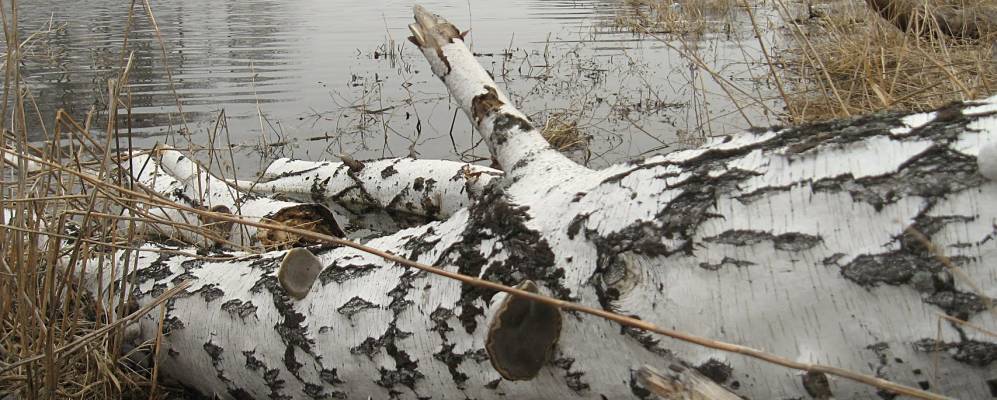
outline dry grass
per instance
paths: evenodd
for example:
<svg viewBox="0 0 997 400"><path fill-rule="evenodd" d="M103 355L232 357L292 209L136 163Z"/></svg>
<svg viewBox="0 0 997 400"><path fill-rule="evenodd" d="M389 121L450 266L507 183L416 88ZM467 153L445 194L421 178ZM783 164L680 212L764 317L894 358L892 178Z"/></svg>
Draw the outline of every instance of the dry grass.
<svg viewBox="0 0 997 400"><path fill-rule="evenodd" d="M611 22L616 28L638 32L646 30L657 33L681 34L694 33L700 33L707 30L713 25L721 25L727 19L739 0L698 0L679 3L671 0L623 0L624 7Z"/></svg>
<svg viewBox="0 0 997 400"><path fill-rule="evenodd" d="M558 151L567 152L587 149L590 141L590 136L585 133L578 122L579 116L566 111L550 113L543 124L540 128L542 136Z"/></svg>
<svg viewBox="0 0 997 400"><path fill-rule="evenodd" d="M990 31L987 37L977 40L965 40L947 35L935 18L924 17L942 5L957 9L983 6L987 11L979 14L997 16L997 5L990 0L909 0L920 4L913 14L922 19L907 22L912 27L905 32L870 8L864 0L834 0L816 7L810 2L803 3L775 0L771 2L750 2L754 7L776 7L781 17L783 38L772 47L782 49L764 57L771 65L768 72L776 84L786 108L783 118L790 123L801 123L888 110L917 111L932 109L953 101L977 99L997 92L997 32ZM687 0L678 8L672 0L625 0L625 11L616 17L616 26L639 33L685 33L702 31L708 26L707 15L751 21L737 13L741 3L736 0Z"/></svg>
<svg viewBox="0 0 997 400"><path fill-rule="evenodd" d="M788 27L794 46L787 58L789 67L783 71L790 86L787 108L791 122L802 122L888 110L920 111L934 108L952 101L976 99L997 91L997 62L992 40L965 41L954 39L937 31L938 25L924 24L927 33L903 32L860 3L845 3L815 23L804 26L794 24Z"/></svg>
<svg viewBox="0 0 997 400"><path fill-rule="evenodd" d="M127 276L138 256L134 246L141 238L136 227L138 222L175 223L147 218L140 199L135 197L129 172L120 168L119 155L131 152L130 140L125 134L128 125L119 126L118 109L131 109L125 87L133 58L122 54L118 76L106 83L108 109L99 118L95 109L77 121L61 111L54 116L42 116L33 100L32 89L19 73L34 37L19 38L16 11L6 4L0 4L6 46L0 119L0 186L2 218L0 222L0 398L35 399L102 399L106 398L145 399L176 398L178 391L158 385L154 371L157 367L149 355L159 350L155 341L133 343L134 330L128 327L144 315L159 316L165 301L186 287L186 283L169 290L152 303L138 309L130 294L134 286L87 283L81 265L97 265L109 276ZM41 148L31 146L40 136L45 146ZM33 161L14 154L31 154Z"/></svg>

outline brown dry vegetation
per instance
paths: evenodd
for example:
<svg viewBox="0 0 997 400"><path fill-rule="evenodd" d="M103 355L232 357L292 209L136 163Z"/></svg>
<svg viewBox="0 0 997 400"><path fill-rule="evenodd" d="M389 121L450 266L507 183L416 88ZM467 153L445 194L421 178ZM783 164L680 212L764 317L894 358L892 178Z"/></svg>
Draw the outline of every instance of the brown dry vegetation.
<svg viewBox="0 0 997 400"><path fill-rule="evenodd" d="M958 40L938 32L938 25L926 22L922 25L928 32L903 32L861 3L836 4L833 10L807 26L794 25L789 27L794 48L787 56L790 65L782 72L792 82L787 107L790 121L796 123L887 110L917 111L931 109L953 101L976 99L993 93L997 88L997 62L992 38L977 40Z"/></svg>
<svg viewBox="0 0 997 400"><path fill-rule="evenodd" d="M668 0L622 0L623 6L613 21L613 25L619 28L640 32L648 31L658 33L680 34L701 32L726 19L741 0L700 0L679 2Z"/></svg>
<svg viewBox="0 0 997 400"><path fill-rule="evenodd" d="M901 31L894 22L884 20L862 0L831 0L825 3L775 0L750 3L754 6L774 7L780 14L785 51L767 55L774 66L770 72L783 87L779 88L785 107L784 119L790 123L799 123L887 110L917 111L931 109L953 101L975 99L997 92L997 33L991 32L977 41L949 37L928 12L915 13L922 20L908 21L915 27L907 32ZM656 33L683 34L700 32L705 29L723 29L724 24L710 24L711 19L725 18L745 7L745 0L690 0L682 2L682 7L673 7L673 0L627 0L628 7L614 22L617 28L628 29L638 33ZM924 10L932 10L941 5L958 8L967 7L997 13L997 5L988 0L912 0L920 3Z"/></svg>
<svg viewBox="0 0 997 400"><path fill-rule="evenodd" d="M0 186L2 217L0 224L0 399L153 399L176 398L181 391L158 383L151 356L159 350L154 340L135 344L132 339L137 336L131 323L147 315L162 321L165 301L189 285L183 284L166 291L152 304L138 308L127 294L131 288L114 285L98 293L89 292L77 260L89 259L102 269L126 275L133 257L119 257L142 242L135 225L140 222L178 224L150 217L140 204L148 204L153 195L128 180L129 173L120 169L118 156L130 152L130 140L123 134L128 125L119 123L118 108L130 110L125 82L134 58L121 54L121 73L105 85L108 109L100 119L95 109L76 120L61 111L56 115L41 116L30 87L19 71L25 60L45 49L35 34L19 38L15 6L0 4L6 47L3 62L3 87L0 93ZM44 137L44 148L29 145L29 134ZM187 230L204 231L198 225L184 225ZM16 153L31 154L31 160L12 155Z"/></svg>

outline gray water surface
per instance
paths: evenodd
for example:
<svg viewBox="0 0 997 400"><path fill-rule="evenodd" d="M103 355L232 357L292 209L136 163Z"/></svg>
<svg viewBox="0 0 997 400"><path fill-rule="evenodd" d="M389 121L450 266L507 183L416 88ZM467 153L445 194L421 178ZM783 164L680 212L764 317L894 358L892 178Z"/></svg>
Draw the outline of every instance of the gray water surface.
<svg viewBox="0 0 997 400"><path fill-rule="evenodd" d="M412 1L251 0L201 0L151 1L150 6L159 28L158 36L142 0L135 4L127 46L123 45L129 23L129 2L105 0L77 1L33 0L20 2L20 38L39 32L26 46L21 71L47 126L34 125L33 138L43 140L59 107L81 121L92 106L100 112L93 126L102 128L107 102L107 78L117 76L129 51L135 56L125 100L131 103L130 128L122 116L118 134L131 135L133 147L147 147L163 141L181 148L232 148L236 174L251 177L273 157L288 156L310 159L335 159L338 153L359 159L400 156L481 161L488 156L464 114L457 115L442 83L432 75L421 54L407 40ZM708 16L712 26L705 33L638 35L610 27L613 18L628 10L622 1L604 0L553 1L523 0L472 2L424 1L423 6L452 20L460 29L470 29L469 42L480 61L523 110L541 125L551 114L567 114L592 141L588 151L575 151L572 156L595 167L671 150L696 138L776 123L777 102L754 103L750 98L771 99L773 90L750 24L742 9L723 16ZM780 41L771 10L757 8L766 45ZM734 102L716 79L738 86ZM695 53L716 75L708 73L688 56Z"/></svg>

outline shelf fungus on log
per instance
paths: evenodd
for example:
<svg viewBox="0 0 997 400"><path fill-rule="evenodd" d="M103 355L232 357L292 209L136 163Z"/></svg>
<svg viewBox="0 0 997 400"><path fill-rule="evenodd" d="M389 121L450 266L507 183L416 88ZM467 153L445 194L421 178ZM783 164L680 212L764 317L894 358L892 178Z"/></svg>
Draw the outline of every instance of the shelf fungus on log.
<svg viewBox="0 0 997 400"><path fill-rule="evenodd" d="M502 176L502 171L467 163L439 160L420 160L408 158L397 158L368 161L331 162L327 161L304 161L284 158L272 162L257 182L243 181L235 182L241 189L263 194L282 194L308 198L316 202L334 202L352 210L382 209L436 218L446 218L458 210L467 207L475 199L479 197L484 187L494 179Z"/></svg>
<svg viewBox="0 0 997 400"><path fill-rule="evenodd" d="M281 262L277 275L279 283L287 292L290 296L299 300L305 298L306 294L310 291L313 284L323 267L319 259L307 248L298 247L288 250L285 254Z"/></svg>
<svg viewBox="0 0 997 400"><path fill-rule="evenodd" d="M504 378L512 381L533 379L549 361L561 332L562 318L560 310L556 307L546 304L501 293L495 297L504 296L500 300L489 325L485 347L493 367ZM538 294L538 286L532 281L526 280L515 288Z"/></svg>
<svg viewBox="0 0 997 400"><path fill-rule="evenodd" d="M165 198L187 206L228 214L234 214L254 221L282 224L343 238L344 233L333 213L321 204L286 201L260 196L241 190L214 176L196 162L182 153L169 147L160 146L149 154L136 155L130 159L132 174L137 181ZM154 222L140 223L140 230L146 233L175 239L204 246L251 247L261 245L268 250L304 245L299 238L291 237L283 232L232 223L166 206L149 205L145 212L166 222L170 221L200 226L210 233L210 237L195 229L182 229L173 224Z"/></svg>

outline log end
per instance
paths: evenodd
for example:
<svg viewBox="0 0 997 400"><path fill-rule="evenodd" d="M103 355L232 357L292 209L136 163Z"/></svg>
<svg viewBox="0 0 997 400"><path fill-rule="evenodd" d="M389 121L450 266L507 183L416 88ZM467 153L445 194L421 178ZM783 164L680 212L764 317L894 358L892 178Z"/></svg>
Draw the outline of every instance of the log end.
<svg viewBox="0 0 997 400"><path fill-rule="evenodd" d="M486 351L495 370L506 380L529 380L535 378L551 357L554 347L560 336L562 321L560 310L556 307L509 295L503 300L490 324L486 341ZM534 293L539 292L535 282L526 280L516 288Z"/></svg>
<svg viewBox="0 0 997 400"><path fill-rule="evenodd" d="M416 23L408 25L412 34L409 38L410 41L422 48L432 48L439 49L444 45L448 43L452 43L455 39L462 38L460 31L452 24L444 18L430 12L420 5L416 4L413 9L414 16Z"/></svg>
<svg viewBox="0 0 997 400"><path fill-rule="evenodd" d="M273 214L261 219L261 221L269 224L286 226L292 228L303 229L322 234L339 238L345 237L345 233L339 225L333 213L325 206L318 204L302 204L296 206L284 208ZM257 239L266 250L288 249L301 246L315 244L315 242L290 232L274 229L260 229L257 233Z"/></svg>
<svg viewBox="0 0 997 400"><path fill-rule="evenodd" d="M312 286L322 269L322 265L319 259L309 250L304 248L293 248L286 253L280 265L278 273L278 280L282 288L284 288L290 296L299 300L304 298L310 290Z"/></svg>

